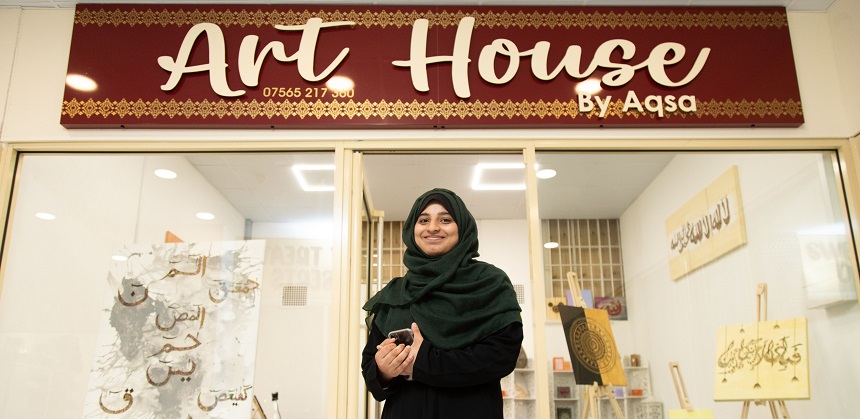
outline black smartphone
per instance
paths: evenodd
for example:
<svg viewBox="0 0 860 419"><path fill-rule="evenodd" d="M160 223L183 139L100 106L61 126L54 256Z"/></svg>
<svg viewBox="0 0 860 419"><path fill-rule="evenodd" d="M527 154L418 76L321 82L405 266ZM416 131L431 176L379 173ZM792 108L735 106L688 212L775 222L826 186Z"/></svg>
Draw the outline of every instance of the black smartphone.
<svg viewBox="0 0 860 419"><path fill-rule="evenodd" d="M409 328L390 331L387 338L395 338L395 343L399 345L399 344L403 344L407 346L412 345L413 341L413 331Z"/></svg>

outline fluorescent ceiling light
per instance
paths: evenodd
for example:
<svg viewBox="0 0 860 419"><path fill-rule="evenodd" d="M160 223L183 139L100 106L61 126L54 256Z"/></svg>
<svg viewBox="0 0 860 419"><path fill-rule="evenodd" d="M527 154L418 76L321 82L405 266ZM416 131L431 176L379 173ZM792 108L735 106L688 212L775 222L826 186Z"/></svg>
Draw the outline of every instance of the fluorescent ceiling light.
<svg viewBox="0 0 860 419"><path fill-rule="evenodd" d="M196 217L202 220L213 220L215 217L215 215L211 213L205 212L197 212Z"/></svg>
<svg viewBox="0 0 860 419"><path fill-rule="evenodd" d="M57 218L54 214L44 212L40 212L35 214L36 217L43 220L53 220Z"/></svg>
<svg viewBox="0 0 860 419"><path fill-rule="evenodd" d="M292 170L301 188L305 191L335 191L334 185L310 185L305 177L305 172L322 171L329 171L333 172L335 169L335 165L331 164L299 164L292 166Z"/></svg>
<svg viewBox="0 0 860 419"><path fill-rule="evenodd" d="M177 175L176 173L170 170L166 169L158 169L154 171L154 173L157 177L165 179L174 179L178 176Z"/></svg>
<svg viewBox="0 0 860 419"><path fill-rule="evenodd" d="M113 255L112 258L112 260L116 261L120 261L120 262L129 260L127 259L129 258L123 255Z"/></svg>
<svg viewBox="0 0 860 419"><path fill-rule="evenodd" d="M558 247L559 245L559 243L555 242L548 242L544 244L544 248L549 249L553 249Z"/></svg>
<svg viewBox="0 0 860 419"><path fill-rule="evenodd" d="M494 190L498 191L509 190L525 190L526 187L525 183L484 183L482 179L484 172L495 170L521 170L525 168L525 163L480 163L475 166L472 183L472 190Z"/></svg>

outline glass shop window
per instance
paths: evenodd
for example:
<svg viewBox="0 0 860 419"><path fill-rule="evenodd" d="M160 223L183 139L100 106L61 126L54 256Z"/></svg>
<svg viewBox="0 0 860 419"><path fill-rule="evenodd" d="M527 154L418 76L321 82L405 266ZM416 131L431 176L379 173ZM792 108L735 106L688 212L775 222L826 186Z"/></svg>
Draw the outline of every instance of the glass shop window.
<svg viewBox="0 0 860 419"><path fill-rule="evenodd" d="M860 336L856 281L857 261L837 156L832 152L558 152L537 154L538 170L552 169L556 176L537 179L543 242L553 242L543 253L547 305L546 344L553 418L568 417L581 409L589 382L581 382L584 370L613 383L618 404L625 416L662 417L663 410L677 409L676 387L666 365L676 363L685 373L686 391L697 399L695 409L708 409L716 418L736 415L751 388L769 392L767 399L783 400L793 417L850 417L852 408L838 402L847 389L860 386L858 375L841 373L856 357L850 349ZM566 310L567 324L551 309L561 304L583 304L588 308L609 310L607 322L598 310ZM766 351L773 363L739 353L744 341L743 351ZM601 415L615 416L603 399L597 407ZM582 301L567 296L569 289L581 289ZM772 357L772 346L782 355Z"/></svg>
<svg viewBox="0 0 860 419"><path fill-rule="evenodd" d="M334 181L334 154L325 152L288 153L84 154L20 154L3 258L5 269L0 307L0 417L84 418L138 412L162 417L234 417L238 411L247 417L253 409L272 410L272 393L278 392L281 415L288 417L325 418L329 388L327 369L331 346L327 344L331 306ZM44 403L46 390L51 392L52 403Z"/></svg>

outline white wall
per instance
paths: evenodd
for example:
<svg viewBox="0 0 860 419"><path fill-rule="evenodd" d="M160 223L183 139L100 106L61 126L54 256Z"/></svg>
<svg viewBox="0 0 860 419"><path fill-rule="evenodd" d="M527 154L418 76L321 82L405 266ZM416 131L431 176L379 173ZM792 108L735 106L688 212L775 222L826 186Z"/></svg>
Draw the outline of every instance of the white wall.
<svg viewBox="0 0 860 419"><path fill-rule="evenodd" d="M480 257L478 259L494 265L506 272L512 283L524 285L525 291L525 304L522 304L523 314L524 338L523 345L529 358L534 358L534 338L532 296L528 242L528 224L526 219L521 220L478 220L479 246ZM539 282L544 278L537 278Z"/></svg>
<svg viewBox="0 0 860 419"><path fill-rule="evenodd" d="M856 301L827 309L807 309L798 233L808 229L832 224L835 219L830 203L831 197L821 176L826 164L812 154L715 154L679 154L621 217L624 264L630 322L630 346L650 364L655 395L669 408L679 408L668 366L668 362L679 361L694 407L713 409L717 418L739 416L740 402L715 403L713 399L716 352L716 331L719 326L754 322L756 318L756 288L759 283L768 283L768 320L806 317L809 321L809 353L812 400L807 401L788 401L788 409L793 418L844 418L856 416L851 402L853 389L860 387L860 362L850 349L860 344L860 309ZM676 281L669 278L665 220L695 194L702 190L732 165L738 165L748 243L742 247ZM751 418L770 417L766 408L752 408Z"/></svg>
<svg viewBox="0 0 860 419"><path fill-rule="evenodd" d="M163 242L165 229L170 229L187 241L241 240L245 220L225 205L224 199L207 184L200 184L200 177L186 161L167 156L67 156L32 155L22 158L18 182L19 190L13 205L14 220L7 231L11 245L4 250L7 263L0 306L0 417L81 418L97 337L111 253L115 247L136 242ZM181 176L172 182L154 178L150 168L169 163ZM206 225L192 219L200 204L221 217ZM52 221L37 220L33 214L43 211L54 213L58 217Z"/></svg>
<svg viewBox="0 0 860 419"><path fill-rule="evenodd" d="M854 40L858 29L840 30L833 35L841 38L832 39L827 15L820 13L792 13L788 15L806 124L798 128L626 129L604 130L599 129L445 130L199 130L125 130L83 129L67 130L59 125L60 114L73 20L73 10L25 10L21 12L21 29L19 33L1 142L38 141L115 141L144 140L159 141L175 139L189 140L235 140L239 141L300 139L307 140L348 139L436 139L469 137L487 139L519 138L540 139L596 138L602 139L619 138L645 139L694 138L846 138L857 131L848 129L842 96L860 96L857 85L851 82L852 69L857 67L840 68L841 77L837 77L836 57L857 52ZM0 10L0 17L9 14L18 12ZM856 6L839 6L849 10L856 10ZM857 19L852 19L847 24L856 26ZM838 6L849 1L840 0ZM853 104L858 99L847 99Z"/></svg>
<svg viewBox="0 0 860 419"><path fill-rule="evenodd" d="M860 37L860 2L853 0L836 0L827 14L834 47L838 75L841 88L844 92L842 106L845 110L847 120L849 137L860 134L860 78L856 77L860 69L860 42L856 42Z"/></svg>
<svg viewBox="0 0 860 419"><path fill-rule="evenodd" d="M19 26L20 10L14 9L0 9L0 132L2 129L11 75L15 50L17 43L17 34Z"/></svg>

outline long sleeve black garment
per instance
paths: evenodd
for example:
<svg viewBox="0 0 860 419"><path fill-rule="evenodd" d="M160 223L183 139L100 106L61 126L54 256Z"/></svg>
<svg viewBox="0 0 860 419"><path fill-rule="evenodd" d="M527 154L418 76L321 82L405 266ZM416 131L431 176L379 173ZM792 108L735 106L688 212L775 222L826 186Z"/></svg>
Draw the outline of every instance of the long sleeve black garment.
<svg viewBox="0 0 860 419"><path fill-rule="evenodd" d="M503 412L500 379L511 373L515 367L523 337L522 323L512 323L471 346L449 350L438 349L428 340L423 341L413 367L412 381L408 381L403 376L394 378L384 388L379 381L375 358L376 346L386 338L375 324L362 354L362 372L368 389L377 400L386 400L382 419L411 419L415 418L434 419L503 419Z"/></svg>

